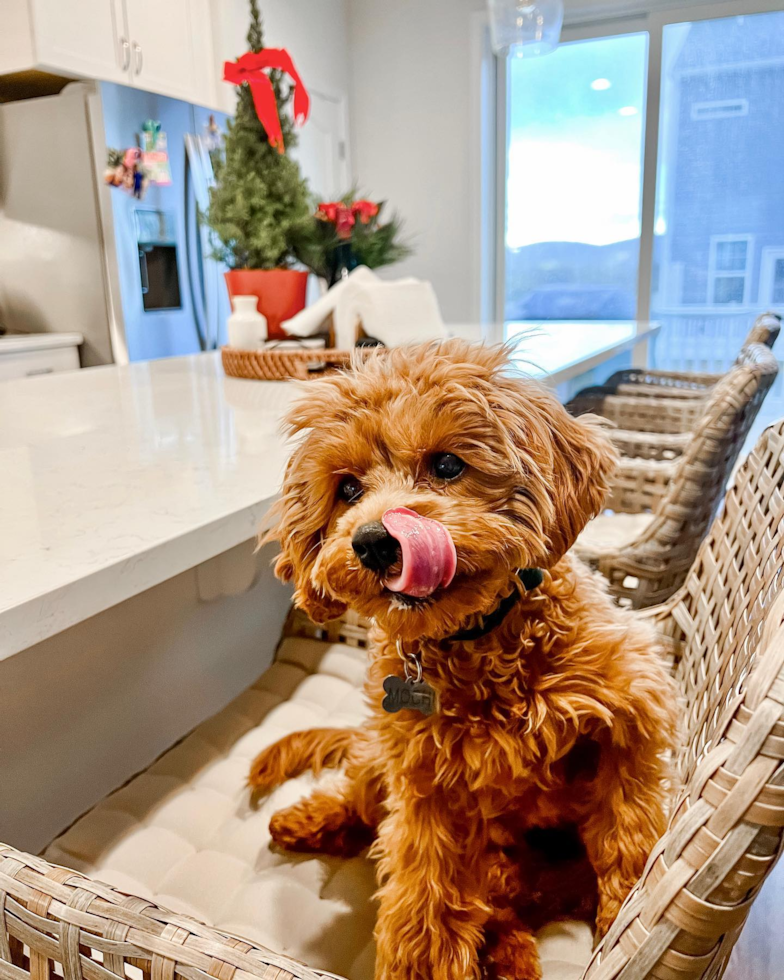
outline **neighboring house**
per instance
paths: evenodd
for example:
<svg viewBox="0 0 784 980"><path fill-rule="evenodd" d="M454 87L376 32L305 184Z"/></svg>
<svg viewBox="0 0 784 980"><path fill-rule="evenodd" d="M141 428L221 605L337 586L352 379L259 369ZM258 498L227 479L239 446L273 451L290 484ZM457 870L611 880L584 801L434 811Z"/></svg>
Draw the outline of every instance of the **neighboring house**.
<svg viewBox="0 0 784 980"><path fill-rule="evenodd" d="M657 209L667 229L655 239L652 312L665 325L659 347L665 346L670 331L674 342L682 338L687 325L705 341L726 341L728 354L745 333L750 316L764 308L784 308L784 168L782 164L781 135L784 130L784 51L780 13L704 21L671 27L673 33L665 39L666 62L664 66L660 155L660 193L665 194Z"/></svg>
<svg viewBox="0 0 784 980"><path fill-rule="evenodd" d="M664 30L656 214L652 275L651 316L662 328L651 350L655 366L685 369L722 370L734 359L754 317L766 308L784 310L784 162L781 143L784 132L784 11L668 25ZM506 251L506 318L512 320L559 318L629 318L635 314L640 240L634 239L598 246L577 242L545 241Z"/></svg>

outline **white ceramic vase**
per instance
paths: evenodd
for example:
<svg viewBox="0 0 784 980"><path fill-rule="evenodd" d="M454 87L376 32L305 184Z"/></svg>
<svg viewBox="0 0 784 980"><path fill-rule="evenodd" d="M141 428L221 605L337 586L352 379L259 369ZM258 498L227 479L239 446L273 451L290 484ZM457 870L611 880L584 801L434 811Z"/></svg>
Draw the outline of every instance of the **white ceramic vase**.
<svg viewBox="0 0 784 980"><path fill-rule="evenodd" d="M257 311L257 297L253 295L234 295L233 300L233 312L228 319L227 324L228 343L230 347L247 350L259 349L264 346L267 339L267 321L265 316Z"/></svg>

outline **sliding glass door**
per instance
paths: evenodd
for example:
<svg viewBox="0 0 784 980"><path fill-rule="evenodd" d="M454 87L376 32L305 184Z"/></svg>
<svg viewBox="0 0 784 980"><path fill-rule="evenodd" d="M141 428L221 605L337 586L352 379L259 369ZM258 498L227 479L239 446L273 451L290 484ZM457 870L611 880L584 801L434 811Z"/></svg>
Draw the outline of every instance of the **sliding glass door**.
<svg viewBox="0 0 784 980"><path fill-rule="evenodd" d="M784 12L765 0L736 0L730 3L674 8L640 19L568 27L555 54L534 59L510 57L502 67L501 82L506 102L505 182L503 198L502 286L503 316L507 321L652 319L662 326L649 354L654 367L719 370L731 364L754 317L765 308L784 310L784 169L781 146L784 129Z"/></svg>
<svg viewBox="0 0 784 980"><path fill-rule="evenodd" d="M663 325L653 348L657 366L720 369L734 358L754 317L769 306L784 309L783 275L784 237L784 12L780 11L664 25L662 43L661 99L654 235L651 316Z"/></svg>
<svg viewBox="0 0 784 980"><path fill-rule="evenodd" d="M564 42L551 56L535 58L510 58L508 66L508 151L506 188L505 281L505 320L510 321L553 319L634 319L636 308L639 247L647 33Z"/></svg>

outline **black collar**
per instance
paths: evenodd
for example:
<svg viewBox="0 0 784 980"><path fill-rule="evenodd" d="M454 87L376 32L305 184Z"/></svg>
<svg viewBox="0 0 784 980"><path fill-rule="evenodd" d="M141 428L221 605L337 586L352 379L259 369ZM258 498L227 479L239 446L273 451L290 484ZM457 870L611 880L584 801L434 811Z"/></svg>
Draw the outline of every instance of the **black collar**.
<svg viewBox="0 0 784 980"><path fill-rule="evenodd" d="M521 590L517 588L500 602L496 609L483 619L479 625L470 629L462 630L446 638L446 642L472 641L476 640L486 635L498 627L503 621L521 596ZM541 585L544 577L541 568L526 568L518 570L517 574L525 591L529 591Z"/></svg>

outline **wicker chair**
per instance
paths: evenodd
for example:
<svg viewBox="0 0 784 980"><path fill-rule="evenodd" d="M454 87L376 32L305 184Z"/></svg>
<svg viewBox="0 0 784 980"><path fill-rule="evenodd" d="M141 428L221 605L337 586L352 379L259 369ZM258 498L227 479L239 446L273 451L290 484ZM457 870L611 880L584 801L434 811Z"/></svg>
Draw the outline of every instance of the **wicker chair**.
<svg viewBox="0 0 784 980"><path fill-rule="evenodd" d="M694 402L702 408L690 436L683 435L675 445L670 437L653 435L628 432L615 434L626 454L622 460L606 504L613 514L603 514L588 526L574 546L578 555L608 579L610 592L623 603L640 609L666 600L680 587L716 512L727 481L766 394L776 377L779 365L768 347L757 344L745 348L736 366L714 387L706 401ZM684 403L664 398L664 405Z"/></svg>
<svg viewBox="0 0 784 980"><path fill-rule="evenodd" d="M616 397L661 397L693 399L704 397L713 386L721 380L723 374L666 371L643 369L630 369L617 372L610 376L603 385L586 388L577 393L567 407L575 415L583 414L587 411L597 411L595 403L601 399L605 408L612 413L611 418L620 415L613 403ZM778 337L781 327L781 315L769 311L758 316L745 340L736 364L742 355L743 349L751 344L760 343L772 348ZM626 420L624 428L634 428ZM627 412L631 405L623 405ZM605 414L600 409L597 414Z"/></svg>
<svg viewBox="0 0 784 980"><path fill-rule="evenodd" d="M781 853L784 816L784 421L765 431L753 453L747 458L680 591L662 606L642 614L650 617L669 642L677 681L685 699L685 746L679 761L682 790L673 809L670 826L653 851L645 871L586 972L586 980L640 980L651 977L685 980L714 980L721 977L753 901Z"/></svg>
<svg viewBox="0 0 784 980"><path fill-rule="evenodd" d="M722 974L753 901L781 851L784 818L784 426L784 421L767 430L745 464L682 589L665 605L647 613L665 637L686 707L688 742L678 761L684 789L678 796L668 830L655 847L645 871L583 975L586 980L717 980ZM314 980L329 976L248 941L218 932L187 916L170 913L147 900L131 897L77 873L0 845L0 980L111 980L140 977L144 980ZM355 620L327 634L362 645L362 625Z"/></svg>

